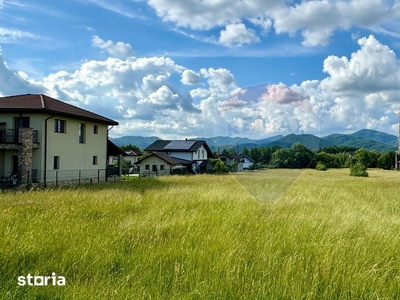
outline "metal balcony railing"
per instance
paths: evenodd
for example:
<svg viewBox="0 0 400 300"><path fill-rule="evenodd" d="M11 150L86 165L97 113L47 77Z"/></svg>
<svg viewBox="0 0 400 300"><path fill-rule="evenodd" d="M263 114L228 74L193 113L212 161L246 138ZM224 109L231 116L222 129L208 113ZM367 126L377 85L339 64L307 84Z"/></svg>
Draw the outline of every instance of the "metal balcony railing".
<svg viewBox="0 0 400 300"><path fill-rule="evenodd" d="M19 142L18 137L18 128L17 130L15 129L6 128L4 129L0 129L0 143L5 144L16 144ZM38 130L33 130L33 143L38 143L39 141L38 134Z"/></svg>

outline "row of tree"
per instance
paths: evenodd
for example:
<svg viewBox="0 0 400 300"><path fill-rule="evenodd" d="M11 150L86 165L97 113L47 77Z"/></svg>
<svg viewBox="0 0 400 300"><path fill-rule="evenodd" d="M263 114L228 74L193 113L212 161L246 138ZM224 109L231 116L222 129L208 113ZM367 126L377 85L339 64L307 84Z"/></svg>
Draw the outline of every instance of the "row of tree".
<svg viewBox="0 0 400 300"><path fill-rule="evenodd" d="M380 168L388 170L395 168L395 151L391 151L386 153L379 153L375 151L370 151L363 148L359 149L348 147L334 147L322 148L316 151L310 149L299 143L295 143L289 148L281 148L277 146L269 147L255 147L249 150L244 148L242 152L256 161L250 168L268 167L269 168L316 168L318 163L328 168L347 168L358 162L368 168Z"/></svg>

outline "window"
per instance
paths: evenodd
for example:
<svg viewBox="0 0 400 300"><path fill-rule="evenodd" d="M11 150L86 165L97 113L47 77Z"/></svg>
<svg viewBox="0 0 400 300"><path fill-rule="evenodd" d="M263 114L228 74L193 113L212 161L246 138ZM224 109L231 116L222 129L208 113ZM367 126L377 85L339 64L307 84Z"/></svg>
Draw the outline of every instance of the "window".
<svg viewBox="0 0 400 300"><path fill-rule="evenodd" d="M54 156L53 169L59 169L60 157L58 156Z"/></svg>
<svg viewBox="0 0 400 300"><path fill-rule="evenodd" d="M96 134L98 134L98 125L94 125L93 129L93 133Z"/></svg>
<svg viewBox="0 0 400 300"><path fill-rule="evenodd" d="M16 125L15 128L26 128L30 126L30 118L28 117L16 117L15 122Z"/></svg>
<svg viewBox="0 0 400 300"><path fill-rule="evenodd" d="M150 170L149 165L145 165L145 170L149 170L149 168Z"/></svg>
<svg viewBox="0 0 400 300"><path fill-rule="evenodd" d="M157 165L152 165L152 170L153 172L157 172Z"/></svg>
<svg viewBox="0 0 400 300"><path fill-rule="evenodd" d="M164 165L160 165L160 170L165 170L165 166Z"/></svg>
<svg viewBox="0 0 400 300"><path fill-rule="evenodd" d="M85 123L80 123L79 126L79 143L85 143Z"/></svg>
<svg viewBox="0 0 400 300"><path fill-rule="evenodd" d="M93 156L93 165L97 165L97 156Z"/></svg>
<svg viewBox="0 0 400 300"><path fill-rule="evenodd" d="M204 159L204 150L201 150L202 154L202 158Z"/></svg>
<svg viewBox="0 0 400 300"><path fill-rule="evenodd" d="M65 120L55 119L54 122L54 132L61 133L65 133L66 131L66 122Z"/></svg>

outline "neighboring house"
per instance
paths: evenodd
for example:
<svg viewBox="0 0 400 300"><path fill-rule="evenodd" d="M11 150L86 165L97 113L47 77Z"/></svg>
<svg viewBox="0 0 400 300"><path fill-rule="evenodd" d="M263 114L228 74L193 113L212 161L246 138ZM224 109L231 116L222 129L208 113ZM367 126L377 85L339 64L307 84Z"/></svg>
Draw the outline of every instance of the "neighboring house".
<svg viewBox="0 0 400 300"><path fill-rule="evenodd" d="M108 155L119 155L118 148L108 140L108 125L118 125L118 122L41 94L27 94L23 95L4 97L0 97L0 178L8 177L12 174L18 174L19 183L37 182L45 185L50 182L73 179L84 180L90 178L90 181L106 177Z"/></svg>
<svg viewBox="0 0 400 300"><path fill-rule="evenodd" d="M252 158L244 154L238 154L240 155L226 153L222 153L219 157L225 164L230 170L233 162L236 161L238 162L237 169L236 171L242 171L248 169L251 164L255 162ZM231 170L234 171L236 170Z"/></svg>
<svg viewBox="0 0 400 300"><path fill-rule="evenodd" d="M127 151L125 151L126 155L125 153L124 159L127 160L128 160L133 164L137 162L139 157L142 156L142 153L133 151L131 150Z"/></svg>
<svg viewBox="0 0 400 300"><path fill-rule="evenodd" d="M163 160L164 162L168 162L168 168L186 168L187 172L196 173L212 172L212 165L209 158L213 158L213 153L205 141L191 140L157 140L146 148L144 150L151 153L159 159ZM140 173L149 165L150 171L155 170L160 170L161 172L162 165L157 161L151 164L146 163L149 161L142 159L135 164L140 166ZM172 159L171 161L167 161L168 158ZM167 174L173 173L171 172Z"/></svg>
<svg viewBox="0 0 400 300"><path fill-rule="evenodd" d="M243 163L243 168L244 170L249 169L249 168L251 164L255 163L255 160L250 157L249 156L244 154L240 154L240 158L242 159Z"/></svg>
<svg viewBox="0 0 400 300"><path fill-rule="evenodd" d="M154 152L140 160L135 163L138 167L139 174L142 176L150 176L154 175L159 176L175 174L183 174L192 173L192 170L194 162L190 160L181 159L172 157L165 153L161 152Z"/></svg>
<svg viewBox="0 0 400 300"><path fill-rule="evenodd" d="M235 154L224 153L220 155L219 156L219 157L225 164L230 171L243 171L243 162L239 154L239 156ZM237 162L237 165L235 170L232 170L232 166L235 161Z"/></svg>

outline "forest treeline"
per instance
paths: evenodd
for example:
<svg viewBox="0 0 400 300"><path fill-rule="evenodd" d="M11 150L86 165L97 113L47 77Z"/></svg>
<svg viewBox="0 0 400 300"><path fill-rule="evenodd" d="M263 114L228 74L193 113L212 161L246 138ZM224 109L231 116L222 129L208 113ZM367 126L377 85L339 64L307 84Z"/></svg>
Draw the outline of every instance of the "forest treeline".
<svg viewBox="0 0 400 300"><path fill-rule="evenodd" d="M380 153L376 151L372 151L362 148L358 149L353 147L341 146L326 147L315 150L310 149L300 143L296 143L288 148L282 148L278 146L266 147L254 147L250 149L244 148L242 153L250 157L255 161L250 167L251 169L264 168L316 168L318 165L318 168L348 168L358 162L368 168L381 168L387 170L394 169L395 165L395 151L391 151L384 153ZM224 149L224 152L232 153L236 152L234 148Z"/></svg>

